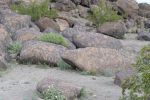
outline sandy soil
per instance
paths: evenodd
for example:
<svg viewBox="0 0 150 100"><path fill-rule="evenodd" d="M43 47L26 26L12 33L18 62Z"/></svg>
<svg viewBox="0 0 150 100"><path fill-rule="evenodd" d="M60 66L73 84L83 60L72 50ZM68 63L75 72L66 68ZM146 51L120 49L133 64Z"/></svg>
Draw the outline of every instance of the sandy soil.
<svg viewBox="0 0 150 100"><path fill-rule="evenodd" d="M63 71L57 68L40 68L35 65L21 65L11 64L11 68L4 74L0 78L0 100L38 100L36 99L37 97L35 91L37 83L38 82L43 78L46 77L52 77L58 79L62 79L68 81L72 83L86 88L89 94L90 93L91 94L89 98L85 100L119 100L119 98L121 94L121 88L113 84L113 77L94 76L81 75L80 73L71 71Z"/></svg>

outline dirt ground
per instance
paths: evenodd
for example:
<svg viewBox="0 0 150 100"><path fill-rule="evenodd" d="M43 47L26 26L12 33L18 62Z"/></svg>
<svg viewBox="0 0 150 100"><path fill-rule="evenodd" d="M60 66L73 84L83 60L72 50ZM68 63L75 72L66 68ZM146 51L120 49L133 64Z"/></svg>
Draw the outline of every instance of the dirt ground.
<svg viewBox="0 0 150 100"><path fill-rule="evenodd" d="M113 77L95 76L82 75L78 72L70 71L65 71L61 70L58 68L42 68L43 66L41 65L37 67L36 65L24 65L10 64L11 66L7 72L3 73L1 77L0 78L0 100L37 100L38 97L37 96L35 92L37 83L42 79L45 77L52 77L58 79L62 79L79 86L85 87L89 96L85 99L88 100L119 100L119 98L121 95L121 88L113 84L114 79Z"/></svg>

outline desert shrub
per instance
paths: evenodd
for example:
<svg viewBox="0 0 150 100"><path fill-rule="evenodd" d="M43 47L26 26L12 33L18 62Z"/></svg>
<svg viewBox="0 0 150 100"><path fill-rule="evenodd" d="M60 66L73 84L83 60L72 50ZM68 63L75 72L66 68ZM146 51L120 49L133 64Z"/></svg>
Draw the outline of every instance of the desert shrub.
<svg viewBox="0 0 150 100"><path fill-rule="evenodd" d="M66 47L68 46L68 42L67 41L62 35L54 33L46 33L48 34L44 34L37 38L37 40L41 41L48 42L56 44L62 45Z"/></svg>
<svg viewBox="0 0 150 100"><path fill-rule="evenodd" d="M117 12L118 11L113 10L113 8L109 5L107 5L105 1L107 0L99 0L99 2L98 6L93 7L93 8L89 14L88 18L97 26L99 26L106 22L112 22L117 21L123 18L121 17L123 16L118 15Z"/></svg>
<svg viewBox="0 0 150 100"><path fill-rule="evenodd" d="M138 59L136 64L135 65L136 68L138 72L136 75L128 79L124 82L122 86L123 90L122 92L123 96L121 99L122 100L149 100L150 98L150 46L148 46L144 47L141 51L141 53Z"/></svg>
<svg viewBox="0 0 150 100"><path fill-rule="evenodd" d="M61 59L57 64L58 67L63 70L69 70L74 68L63 60Z"/></svg>
<svg viewBox="0 0 150 100"><path fill-rule="evenodd" d="M34 2L30 5L28 6L26 6L20 3L21 4L13 4L11 5L11 9L16 12L21 14L30 15L33 21L37 20L42 17L46 17L53 18L57 17L57 11L53 9L50 9L49 6L49 1L48 0L40 4L38 4Z"/></svg>
<svg viewBox="0 0 150 100"><path fill-rule="evenodd" d="M21 51L22 47L22 43L17 41L9 45L8 50L9 53L12 54L17 54Z"/></svg>
<svg viewBox="0 0 150 100"><path fill-rule="evenodd" d="M46 100L68 100L66 98L62 93L62 92L55 88L51 88L49 89L42 94L43 99Z"/></svg>

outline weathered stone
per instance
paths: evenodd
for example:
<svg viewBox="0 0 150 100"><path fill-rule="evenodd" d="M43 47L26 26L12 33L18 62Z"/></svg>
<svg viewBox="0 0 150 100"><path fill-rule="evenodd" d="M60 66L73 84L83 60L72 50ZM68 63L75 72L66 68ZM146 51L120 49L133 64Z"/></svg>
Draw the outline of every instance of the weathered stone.
<svg viewBox="0 0 150 100"><path fill-rule="evenodd" d="M65 29L69 28L69 24L66 20L60 19L56 19L56 21L60 29L60 31L64 31Z"/></svg>
<svg viewBox="0 0 150 100"><path fill-rule="evenodd" d="M37 91L41 93L42 93L49 90L54 89L56 89L62 92L62 93L66 98L68 100L73 100L77 99L80 95L80 91L81 93L82 88L78 86L65 81L59 79L55 79L48 77L49 78L45 78L38 83L37 87Z"/></svg>
<svg viewBox="0 0 150 100"><path fill-rule="evenodd" d="M117 38L123 38L125 33L127 32L127 29L124 23L122 22L107 22L105 23L101 26L98 28L98 32L111 36Z"/></svg>
<svg viewBox="0 0 150 100"><path fill-rule="evenodd" d="M133 53L137 55L135 56L138 56L142 48L147 45L150 45L150 42L149 41L145 41L133 40L122 40L120 41L122 45L122 49L123 49L130 52L131 55ZM129 56L130 56L130 55L129 54Z"/></svg>
<svg viewBox="0 0 150 100"><path fill-rule="evenodd" d="M44 18L40 18L36 23L38 27L39 27L41 31L43 31L48 28L51 28L57 31L60 31L59 25L52 19L51 19L47 17L42 17Z"/></svg>
<svg viewBox="0 0 150 100"><path fill-rule="evenodd" d="M6 28L9 33L14 33L18 30L22 28L28 28L31 22L31 17L27 15L20 15L12 12L8 10L1 10L0 13L0 21Z"/></svg>
<svg viewBox="0 0 150 100"><path fill-rule="evenodd" d="M135 17L137 15L139 7L137 2L135 1L137 0L117 0L116 5L117 3L117 5L121 10L123 14L126 14L132 17Z"/></svg>
<svg viewBox="0 0 150 100"><path fill-rule="evenodd" d="M21 29L15 32L17 33L13 34L13 40L22 42L25 41L32 40L41 35L42 33L37 30L33 28L23 28Z"/></svg>
<svg viewBox="0 0 150 100"><path fill-rule="evenodd" d="M5 28L1 23L0 25L0 44L4 46L4 48L9 45L12 41L11 36L10 38L10 33L9 35Z"/></svg>
<svg viewBox="0 0 150 100"><path fill-rule="evenodd" d="M76 8L76 5L70 0L56 0L54 4L53 2L51 5L51 7L61 11L68 11L72 10Z"/></svg>
<svg viewBox="0 0 150 100"><path fill-rule="evenodd" d="M133 69L125 69L127 70L123 70L116 73L115 77L114 84L121 86L124 82L125 81L127 81L125 80L131 77L136 74L136 71Z"/></svg>
<svg viewBox="0 0 150 100"><path fill-rule="evenodd" d="M84 71L86 71L94 73L108 74L109 73L110 75L114 75L117 71L125 69L131 67L132 62L131 61L131 60L122 55L121 54L120 52L114 49L104 48L86 47L88 48L84 48L75 50L68 50L64 53L62 57L65 61L73 66L74 66Z"/></svg>
<svg viewBox="0 0 150 100"><path fill-rule="evenodd" d="M21 51L20 56L19 58L21 62L28 62L37 64L40 63L45 63L50 65L54 65L54 67L61 58L61 54L63 54L63 53L66 49L66 48L60 45L52 44L53 43L48 43L40 41L28 41L24 43L23 46L22 50Z"/></svg>
<svg viewBox="0 0 150 100"><path fill-rule="evenodd" d="M150 41L150 32L141 32L140 34L139 32L137 39L141 40Z"/></svg>
<svg viewBox="0 0 150 100"><path fill-rule="evenodd" d="M89 47L100 47L107 48L120 49L122 46L120 41L114 38L110 37L109 36L98 33L86 32L78 32L78 34L75 34L73 37L73 42L76 46L80 48Z"/></svg>

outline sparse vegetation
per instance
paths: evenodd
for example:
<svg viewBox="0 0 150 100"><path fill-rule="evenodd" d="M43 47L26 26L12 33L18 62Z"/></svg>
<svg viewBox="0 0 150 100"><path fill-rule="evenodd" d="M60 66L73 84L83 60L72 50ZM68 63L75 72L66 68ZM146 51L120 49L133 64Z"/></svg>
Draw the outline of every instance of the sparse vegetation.
<svg viewBox="0 0 150 100"><path fill-rule="evenodd" d="M113 8L109 5L106 4L105 0L99 0L99 2L98 6L93 7L92 12L91 10L91 14L90 12L88 17L92 22L93 20L93 23L97 26L99 26L105 23L106 22L112 22L117 21L123 18L121 17L123 16L118 15L117 12L118 11L113 10Z"/></svg>
<svg viewBox="0 0 150 100"><path fill-rule="evenodd" d="M22 47L22 46L21 42L17 41L11 44L10 45L8 48L8 52L11 54L17 54L21 51Z"/></svg>
<svg viewBox="0 0 150 100"><path fill-rule="evenodd" d="M122 100L149 100L150 98L150 46L147 46L142 49L140 57L139 57L135 66L136 67L138 72L137 75L134 76L130 78L125 81L122 86L123 90L122 92L123 96L121 99Z"/></svg>
<svg viewBox="0 0 150 100"><path fill-rule="evenodd" d="M20 3L21 4L13 4L11 5L11 9L16 12L21 14L30 15L31 16L33 21L37 20L42 17L56 18L57 16L57 11L53 9L50 9L49 6L49 1L48 0L40 4L36 4L34 1L31 5L27 6L26 6Z"/></svg>
<svg viewBox="0 0 150 100"><path fill-rule="evenodd" d="M57 64L58 67L63 70L69 70L74 68L63 60L61 59Z"/></svg>
<svg viewBox="0 0 150 100"><path fill-rule="evenodd" d="M56 44L62 45L66 47L68 46L68 42L67 41L62 35L54 33L47 33L49 34L44 34L36 39L40 41L48 42Z"/></svg>
<svg viewBox="0 0 150 100"><path fill-rule="evenodd" d="M49 89L42 94L43 95L43 99L46 100L68 100L66 98L62 93L62 92L55 88L51 88Z"/></svg>

